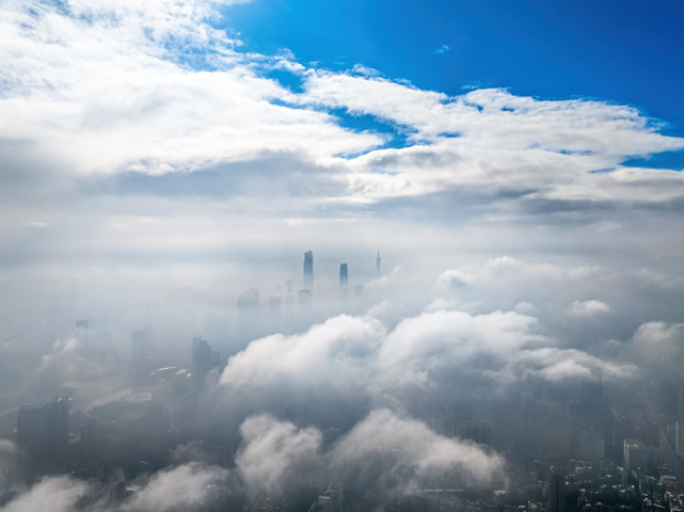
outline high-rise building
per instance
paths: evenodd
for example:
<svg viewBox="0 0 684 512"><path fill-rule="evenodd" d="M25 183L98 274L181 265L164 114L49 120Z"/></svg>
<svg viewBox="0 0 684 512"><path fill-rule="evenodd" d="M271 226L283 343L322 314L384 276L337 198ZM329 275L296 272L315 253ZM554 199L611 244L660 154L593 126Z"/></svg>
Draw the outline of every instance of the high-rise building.
<svg viewBox="0 0 684 512"><path fill-rule="evenodd" d="M561 472L554 468L551 468L547 487L548 499L548 508L549 512L564 512L566 509L566 500L565 475Z"/></svg>
<svg viewBox="0 0 684 512"><path fill-rule="evenodd" d="M220 366L220 353L211 349L211 345L198 334L194 334L192 344L192 374L196 385L200 386L209 372L214 368Z"/></svg>
<svg viewBox="0 0 684 512"><path fill-rule="evenodd" d="M380 278L381 272L381 259L379 251L379 248L378 251L376 259L376 270L377 278Z"/></svg>
<svg viewBox="0 0 684 512"><path fill-rule="evenodd" d="M26 406L21 408L18 415L17 434L19 453L19 462L23 469L30 472L37 471L51 471L61 469L66 463L69 438L69 410L67 397L58 397L51 402L41 406Z"/></svg>
<svg viewBox="0 0 684 512"><path fill-rule="evenodd" d="M313 256L312 251L307 251L304 256L303 271L303 288L305 289L312 290L314 277L313 276Z"/></svg>
<svg viewBox="0 0 684 512"><path fill-rule="evenodd" d="M581 459L588 462L598 462L604 459L605 455L605 442L603 437L592 431L580 431L578 441L578 451Z"/></svg>
<svg viewBox="0 0 684 512"><path fill-rule="evenodd" d="M346 299L348 296L348 266L345 262L340 265L339 282L339 290L341 299Z"/></svg>

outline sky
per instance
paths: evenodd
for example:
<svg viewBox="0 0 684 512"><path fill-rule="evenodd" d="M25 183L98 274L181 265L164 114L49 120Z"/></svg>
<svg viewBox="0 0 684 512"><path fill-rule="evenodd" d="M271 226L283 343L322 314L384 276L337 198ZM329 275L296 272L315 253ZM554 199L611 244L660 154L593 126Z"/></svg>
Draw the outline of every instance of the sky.
<svg viewBox="0 0 684 512"><path fill-rule="evenodd" d="M91 339L112 339L122 359L130 360L130 332L152 322L157 338L188 351L191 334L202 331L207 313L228 315L234 331L236 298L251 286L261 290L262 306L290 278L300 288L304 251L314 252L316 312L309 322L285 332L242 339L243 346L214 346L233 356L215 383L216 403L263 409L242 424L243 445L237 465L246 482L279 482L287 464L332 468L362 459L375 448L362 440L382 441L416 472L455 464L469 468L473 480L485 480L501 467L501 459L439 436L409 415L406 397L427 389L450 393L475 387L499 394L529 378L556 383L579 379L622 381L665 362L682 346L684 326L684 203L683 8L680 2L460 1L456 2L252 0L0 0L0 387L0 391L43 390L77 382L76 403L84 405L122 385L112 360L97 361L74 333L74 319L92 319ZM311 393L361 404L368 415L353 426L346 440L322 454L322 432L275 420L266 413L288 393L307 398ZM184 479L199 487L226 475L200 471L191 463L151 477L141 498L159 495L156 484ZM10 510L32 510L32 502L65 486L49 479L18 499ZM348 263L350 285L362 298L352 304L340 304L337 280L340 263ZM67 488L66 511L88 488ZM381 251L382 275L376 275L375 257Z"/></svg>
<svg viewBox="0 0 684 512"><path fill-rule="evenodd" d="M672 271L681 259L681 244L671 236L679 225L682 197L681 48L680 4L527 2L515 7L506 2L329 2L157 0L141 6L134 2L21 2L3 1L0 149L3 157L0 267L12 305L20 302L15 291L76 279L100 288L145 278L162 296L184 288L224 282L223 294L207 303L214 308L251 286L269 287L299 277L302 252L315 250L319 278L334 282L338 263L349 260L353 284L362 284L373 278L375 252L382 247L386 269L400 268L430 286L444 269L500 257L592 264L609 259L615 265Z"/></svg>
<svg viewBox="0 0 684 512"><path fill-rule="evenodd" d="M216 308L250 286L270 287L299 277L303 251L314 250L319 278L334 284L338 264L348 260L353 284L364 284L373 278L375 252L381 247L387 271L397 267L429 287L443 271L461 265L480 265L497 256L561 264L605 264L672 273L680 264L682 247L677 237L682 201L681 57L680 4L527 2L515 7L506 2L327 2L159 0L147 3L99 1L5 1L2 5L0 150L3 158L0 267L11 304L20 303L15 290L81 281L81 290L149 279L157 298L191 287L225 288L206 304Z"/></svg>

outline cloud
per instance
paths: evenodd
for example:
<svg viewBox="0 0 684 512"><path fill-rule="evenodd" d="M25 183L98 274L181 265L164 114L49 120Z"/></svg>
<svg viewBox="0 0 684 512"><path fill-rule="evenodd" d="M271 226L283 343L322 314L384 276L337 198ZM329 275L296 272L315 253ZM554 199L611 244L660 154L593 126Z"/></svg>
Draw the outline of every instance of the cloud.
<svg viewBox="0 0 684 512"><path fill-rule="evenodd" d="M497 455L485 452L482 448L474 444L444 437L434 433L424 423L398 415L388 409L373 410L372 412L337 443L332 450L332 464L345 471L360 475L380 459L384 475L402 478L401 485L408 485L411 480L425 478L433 474L456 473L460 479L473 485L481 485L486 483L503 467L503 459Z"/></svg>
<svg viewBox="0 0 684 512"><path fill-rule="evenodd" d="M468 394L476 381L482 393L495 393L531 377L555 382L572 379L624 379L634 374L634 367L625 363L612 363L575 348L560 348L557 341L541 334L536 318L511 311L472 315L461 310L431 308L417 316L405 318L389 331L375 318L369 316L353 317L345 315L329 319L304 333L291 336L276 335L252 341L246 349L230 359L220 379L219 391L241 397L242 401L253 404L265 395L278 402L295 395L307 403L307 397L324 396L328 402L371 404L388 403L396 405L418 390L447 391L452 395L456 389Z"/></svg>
<svg viewBox="0 0 684 512"><path fill-rule="evenodd" d="M236 463L240 474L253 493L272 492L299 488L309 485L326 485L329 480L343 482L365 478L362 489L379 492L381 487L388 486L406 488L422 479L438 474L448 474L461 481L474 485L486 485L503 466L503 458L472 443L443 437L431 431L424 423L399 415L387 409L378 409L372 411L329 448L323 449L321 431L314 427L298 428L289 421L279 421L268 415L247 418L241 426L243 441Z"/></svg>
<svg viewBox="0 0 684 512"><path fill-rule="evenodd" d="M261 492L282 492L286 487L288 480L291 485L302 486L301 478L318 481L321 476L319 472L322 434L317 428L311 427L298 429L290 422L278 421L268 415L260 415L245 419L240 428L243 443L236 459L237 468L248 487L254 494Z"/></svg>
<svg viewBox="0 0 684 512"><path fill-rule="evenodd" d="M610 306L602 301L594 300L588 300L586 301L575 301L571 303L568 309L568 314L577 317L585 317L594 316L607 313L610 311Z"/></svg>
<svg viewBox="0 0 684 512"><path fill-rule="evenodd" d="M352 72L368 77L376 77L381 76L381 73L377 70L373 68L368 67L361 64L355 64L352 69Z"/></svg>
<svg viewBox="0 0 684 512"><path fill-rule="evenodd" d="M125 511L142 511L153 510L163 512L179 510L192 510L201 507L221 492L221 486L225 483L228 473L225 469L217 466L208 466L194 463L167 469L152 475L142 488L134 493L120 508Z"/></svg>
<svg viewBox="0 0 684 512"><path fill-rule="evenodd" d="M88 490L88 484L80 481L74 480L68 477L60 477L58 478L46 478L26 492L21 494L2 508L3 512L30 512L38 510L50 510L56 512L69 512L75 510L78 500L85 496Z"/></svg>
<svg viewBox="0 0 684 512"><path fill-rule="evenodd" d="M368 368L385 333L385 327L377 320L371 317L354 317L342 315L313 326L305 333L291 336L275 335L253 341L245 350L230 358L229 362L220 379L220 384L236 391L255 389L288 389L291 385L304 394L306 389L325 389L331 392L341 391L345 393L362 392L373 372Z"/></svg>
<svg viewBox="0 0 684 512"><path fill-rule="evenodd" d="M434 50L433 54L442 54L448 52L451 48L447 45L445 44Z"/></svg>
<svg viewBox="0 0 684 512"><path fill-rule="evenodd" d="M150 476L139 479L128 487L131 492L125 498L119 499L114 498L118 495L104 484L100 486L93 482L86 482L67 477L47 477L23 492L2 508L2 512L26 512L38 510L49 510L57 512L74 512L82 509L84 499L92 511L104 512L149 512L153 511L168 512L180 510L200 510L210 502L217 500L223 491L231 490L227 472L224 468L193 463L165 469Z"/></svg>

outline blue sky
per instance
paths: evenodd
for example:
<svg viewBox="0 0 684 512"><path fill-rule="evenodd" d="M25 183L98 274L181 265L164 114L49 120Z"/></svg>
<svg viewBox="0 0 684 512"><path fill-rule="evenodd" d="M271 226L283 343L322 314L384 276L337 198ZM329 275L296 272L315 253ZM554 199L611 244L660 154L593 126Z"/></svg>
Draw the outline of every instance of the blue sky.
<svg viewBox="0 0 684 512"><path fill-rule="evenodd" d="M408 79L418 87L457 95L469 86L507 87L515 94L554 99L589 97L635 106L647 114L668 123L665 133L680 135L684 133L684 61L682 50L684 46L684 3L672 1L655 2L536 1L511 2L503 0L432 1L420 2L405 0L335 0L323 2L311 0L261 0L225 7L222 26L238 32L245 49L273 55L283 48L291 49L299 62L319 62L319 66L331 69L348 69L358 63L378 70L387 77ZM445 45L449 51L434 53Z"/></svg>

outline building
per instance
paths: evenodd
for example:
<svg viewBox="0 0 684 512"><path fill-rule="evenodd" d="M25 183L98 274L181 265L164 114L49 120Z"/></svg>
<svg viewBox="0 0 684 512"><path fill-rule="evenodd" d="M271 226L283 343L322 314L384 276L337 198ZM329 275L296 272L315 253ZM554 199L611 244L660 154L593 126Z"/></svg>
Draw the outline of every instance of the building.
<svg viewBox="0 0 684 512"><path fill-rule="evenodd" d="M566 490L565 475L561 472L554 468L551 469L547 486L548 502L548 512L564 512L566 509Z"/></svg>
<svg viewBox="0 0 684 512"><path fill-rule="evenodd" d="M313 256L312 251L307 251L304 256L303 271L303 288L305 289L312 290L313 288L314 275L313 274Z"/></svg>
<svg viewBox="0 0 684 512"><path fill-rule="evenodd" d="M379 248L378 251L376 259L376 272L377 278L380 278L381 272L381 259L379 251Z"/></svg>
<svg viewBox="0 0 684 512"><path fill-rule="evenodd" d="M339 280L339 291L341 299L348 299L348 266L345 262L340 265Z"/></svg>
<svg viewBox="0 0 684 512"><path fill-rule="evenodd" d="M675 425L675 450L677 454L681 456L684 455L684 422L678 420Z"/></svg>
<svg viewBox="0 0 684 512"><path fill-rule="evenodd" d="M605 443L604 438L592 431L582 431L579 433L578 444L578 451L581 459L588 462L597 462L603 460L605 456Z"/></svg>
<svg viewBox="0 0 684 512"><path fill-rule="evenodd" d="M220 353L212 350L206 339L202 339L201 335L194 334L192 344L192 376L197 386L201 385L207 375L212 369L220 366Z"/></svg>
<svg viewBox="0 0 684 512"><path fill-rule="evenodd" d="M662 458L662 449L651 446L646 446L638 440L632 439L625 439L623 449L624 464L626 469L631 471L636 468L646 468L648 465L661 463Z"/></svg>
<svg viewBox="0 0 684 512"><path fill-rule="evenodd" d="M40 406L26 406L21 408L18 415L17 432L19 455L19 463L22 469L30 473L58 471L66 465L69 440L69 410L67 397L57 397L50 403Z"/></svg>
<svg viewBox="0 0 684 512"><path fill-rule="evenodd" d="M472 419L459 423L457 426L457 436L463 439L468 439L480 444L488 445L492 445L493 437L493 424L489 421L478 419Z"/></svg>

